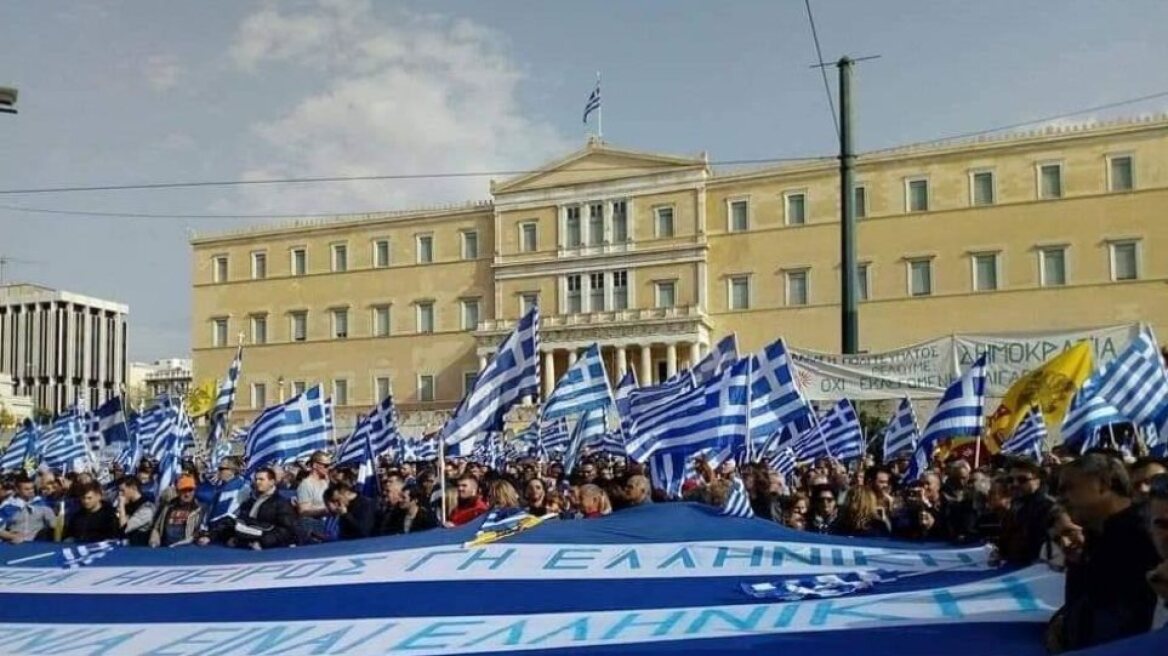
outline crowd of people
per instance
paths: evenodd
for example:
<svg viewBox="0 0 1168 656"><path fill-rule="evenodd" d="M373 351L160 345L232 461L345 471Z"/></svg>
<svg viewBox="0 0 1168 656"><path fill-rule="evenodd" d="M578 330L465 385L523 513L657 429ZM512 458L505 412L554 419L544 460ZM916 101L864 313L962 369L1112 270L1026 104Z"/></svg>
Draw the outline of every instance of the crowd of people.
<svg viewBox="0 0 1168 656"><path fill-rule="evenodd" d="M533 516L588 520L634 506L684 500L722 507L739 477L756 518L775 522L790 529L839 536L966 544L991 543L1003 564L1022 566L1041 560L1066 571L1066 603L1049 624L1046 642L1053 653L1079 648L1165 626L1168 607L1168 462L1100 450L1073 457L1047 456L1043 463L997 457L979 468L962 459L938 464L915 481L901 483L907 460L877 465L870 456L849 466L826 459L803 467L787 480L761 463L738 466L730 460L713 469L699 460L679 499L653 487L644 465L605 455L586 456L569 476L560 463L520 458L497 470L474 461L445 461L446 488L440 488L435 463L381 463L375 485L359 484L355 469L334 466L328 452L315 452L302 464L260 468L246 481L239 458L222 457L215 472L202 471L191 461L174 485L160 491L154 465L146 461L132 474L114 471L106 484L83 472L60 474L45 470L4 475L0 495L0 540L11 544L40 539L84 543L115 540L142 547L223 546L260 550L331 541L394 535L467 525L493 509L519 509Z"/></svg>

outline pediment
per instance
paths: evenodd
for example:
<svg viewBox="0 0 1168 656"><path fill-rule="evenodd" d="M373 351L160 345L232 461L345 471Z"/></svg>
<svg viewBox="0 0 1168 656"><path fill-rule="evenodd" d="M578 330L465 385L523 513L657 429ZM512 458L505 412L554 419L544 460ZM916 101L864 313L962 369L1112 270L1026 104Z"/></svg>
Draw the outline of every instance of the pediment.
<svg viewBox="0 0 1168 656"><path fill-rule="evenodd" d="M585 148L575 152L566 157L548 164L533 172L500 182L492 182L492 191L495 195L616 180L669 172L703 168L708 165L704 157L680 157L640 152L616 148L592 141Z"/></svg>

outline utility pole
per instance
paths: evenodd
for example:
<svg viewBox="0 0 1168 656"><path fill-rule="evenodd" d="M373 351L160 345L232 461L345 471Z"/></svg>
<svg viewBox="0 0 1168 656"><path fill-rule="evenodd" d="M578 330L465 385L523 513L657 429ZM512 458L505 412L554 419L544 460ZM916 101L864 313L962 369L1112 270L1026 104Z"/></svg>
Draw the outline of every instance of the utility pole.
<svg viewBox="0 0 1168 656"><path fill-rule="evenodd" d="M838 60L840 123L839 127L840 153L841 233L841 333L843 354L856 354L859 350L858 297L857 289L858 269L856 251L856 229L854 185L854 170L855 158L852 139L853 107L851 92L851 80L854 61L846 56Z"/></svg>

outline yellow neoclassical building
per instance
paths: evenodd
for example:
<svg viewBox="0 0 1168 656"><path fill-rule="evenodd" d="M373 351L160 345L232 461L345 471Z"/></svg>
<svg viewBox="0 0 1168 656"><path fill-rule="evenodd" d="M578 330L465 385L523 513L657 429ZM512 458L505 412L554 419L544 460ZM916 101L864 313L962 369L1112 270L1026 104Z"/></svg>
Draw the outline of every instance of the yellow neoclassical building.
<svg viewBox="0 0 1168 656"><path fill-rule="evenodd" d="M491 200L450 208L375 214L198 236L193 239L193 356L196 381L224 376L241 333L246 348L236 418L244 423L260 408L318 381L332 395L341 427L392 390L409 423L435 427L527 305L540 304L544 389L548 389L584 346L599 342L612 375L633 367L641 380L660 379L702 356L712 342L734 331L743 350L754 350L781 334L794 346L836 352L840 342L839 196L836 160L813 160L751 170L721 170L703 157L677 157L628 150L592 140L583 148L530 174L490 184ZM860 269L860 343L864 350L880 351L955 332L1047 330L1143 321L1168 336L1168 118L1163 117L882 151L858 158L856 194Z"/></svg>

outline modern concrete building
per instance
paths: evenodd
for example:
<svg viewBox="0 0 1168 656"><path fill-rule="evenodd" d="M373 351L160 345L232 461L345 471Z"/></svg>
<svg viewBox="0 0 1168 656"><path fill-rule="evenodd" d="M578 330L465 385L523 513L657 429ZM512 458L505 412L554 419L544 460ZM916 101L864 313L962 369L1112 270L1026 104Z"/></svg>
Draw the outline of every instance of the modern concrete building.
<svg viewBox="0 0 1168 656"><path fill-rule="evenodd" d="M30 397L37 408L60 412L83 397L92 408L118 393L125 381L128 306L118 303L30 284L0 285L0 372L13 378L15 395Z"/></svg>
<svg viewBox="0 0 1168 656"><path fill-rule="evenodd" d="M193 351L195 375L204 380L224 376L241 332L247 343L237 409L240 421L277 397L276 388L323 383L338 405L338 414L362 412L391 389L405 412L450 409L527 305L542 306L543 387L548 390L584 345L599 342L613 376L633 366L642 380L659 380L698 358L722 335L736 331L742 350L754 350L781 334L796 346L831 352L839 349L839 187L834 157L746 170L717 170L704 156L678 157L631 151L595 142L530 174L490 184L492 200L451 208L365 215L199 236L193 239ZM861 348L877 352L952 333L1045 330L1145 321L1168 334L1168 117L895 149L859 157L857 183Z"/></svg>

